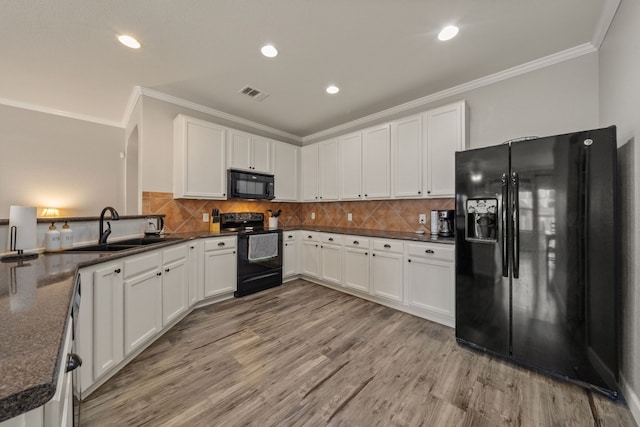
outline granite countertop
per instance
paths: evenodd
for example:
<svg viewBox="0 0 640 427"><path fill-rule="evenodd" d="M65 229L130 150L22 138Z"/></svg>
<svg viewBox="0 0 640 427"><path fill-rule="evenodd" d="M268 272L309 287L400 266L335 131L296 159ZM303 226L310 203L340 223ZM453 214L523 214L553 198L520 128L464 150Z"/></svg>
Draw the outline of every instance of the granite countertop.
<svg viewBox="0 0 640 427"><path fill-rule="evenodd" d="M303 226L286 227L282 230L299 230L351 235L365 236L369 237L407 240L431 243L448 244L455 244L455 237L443 237L433 236L429 234L417 234L413 232L392 231L371 229L364 229L340 227L316 226L303 225Z"/></svg>
<svg viewBox="0 0 640 427"><path fill-rule="evenodd" d="M194 239L237 234L229 231L213 234L204 231L166 234L173 239L161 243L124 251L107 253L101 252L48 253L40 254L37 259L20 262L0 262L0 422L41 406L54 396L59 373L58 368L63 357L63 339L70 313L78 269L119 258L125 257ZM407 232L401 232L332 227L296 226L280 230L303 230L450 244L454 244L454 238L439 238Z"/></svg>

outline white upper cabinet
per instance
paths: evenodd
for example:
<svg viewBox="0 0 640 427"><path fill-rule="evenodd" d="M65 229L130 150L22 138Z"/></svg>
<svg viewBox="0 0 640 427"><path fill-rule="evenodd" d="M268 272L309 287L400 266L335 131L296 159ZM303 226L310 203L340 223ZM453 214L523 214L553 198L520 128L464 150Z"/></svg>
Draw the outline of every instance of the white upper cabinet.
<svg viewBox="0 0 640 427"><path fill-rule="evenodd" d="M267 173L271 173L271 146L272 140L236 130L230 129L227 146L227 167L232 168Z"/></svg>
<svg viewBox="0 0 640 427"><path fill-rule="evenodd" d="M301 148L301 169L302 191L302 201L318 201L318 182L319 164L318 157L319 155L318 144L312 144Z"/></svg>
<svg viewBox="0 0 640 427"><path fill-rule="evenodd" d="M418 115L394 121L391 126L392 154L392 161L394 166L393 183L393 196L397 198L422 197L423 193L422 160L423 147L422 126L422 116Z"/></svg>
<svg viewBox="0 0 640 427"><path fill-rule="evenodd" d="M273 159L273 171L275 178L275 199L279 201L298 201L298 183L299 179L298 168L300 148L290 144L274 141L272 145Z"/></svg>
<svg viewBox="0 0 640 427"><path fill-rule="evenodd" d="M174 169L173 174L174 181L173 190L175 198L222 199L226 199L226 167L225 163L226 143L226 128L201 120L182 115L178 115L174 121Z"/></svg>
<svg viewBox="0 0 640 427"><path fill-rule="evenodd" d="M466 146L466 109L464 100L428 111L424 115L424 122L426 137L425 181L424 185L429 197L452 197L455 193L454 183L455 179L455 152L464 150Z"/></svg>
<svg viewBox="0 0 640 427"><path fill-rule="evenodd" d="M368 199L389 198L391 195L391 163L390 158L391 152L390 129L390 125L386 124L381 126L370 128L363 131L363 154L364 172L363 176L364 190L364 197Z"/></svg>
<svg viewBox="0 0 640 427"><path fill-rule="evenodd" d="M340 185L339 195L341 200L358 200L362 199L362 132L355 133L344 136L339 139L339 157Z"/></svg>
<svg viewBox="0 0 640 427"><path fill-rule="evenodd" d="M332 139L320 143L318 148L319 152L319 200L324 201L333 201L338 200L339 193L338 189L339 183L338 160L338 139Z"/></svg>

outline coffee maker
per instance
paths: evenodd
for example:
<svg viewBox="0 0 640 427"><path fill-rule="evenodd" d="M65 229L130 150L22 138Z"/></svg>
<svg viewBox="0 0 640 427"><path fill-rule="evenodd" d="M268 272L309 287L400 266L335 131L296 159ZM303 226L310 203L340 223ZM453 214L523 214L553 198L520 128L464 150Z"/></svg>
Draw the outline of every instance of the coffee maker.
<svg viewBox="0 0 640 427"><path fill-rule="evenodd" d="M454 210L438 210L438 236L443 237L453 237L455 228L454 217Z"/></svg>

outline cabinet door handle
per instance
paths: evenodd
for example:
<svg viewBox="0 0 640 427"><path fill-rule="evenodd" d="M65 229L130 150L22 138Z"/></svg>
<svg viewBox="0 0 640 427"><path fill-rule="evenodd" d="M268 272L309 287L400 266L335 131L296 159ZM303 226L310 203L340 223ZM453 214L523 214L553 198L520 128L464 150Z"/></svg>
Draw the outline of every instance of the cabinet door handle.
<svg viewBox="0 0 640 427"><path fill-rule="evenodd" d="M424 251L426 252L424 253L432 254L436 253L432 250L430 249L428 249Z"/></svg>
<svg viewBox="0 0 640 427"><path fill-rule="evenodd" d="M354 246L355 245L359 245L359 241L355 240L357 241L353 241Z"/></svg>
<svg viewBox="0 0 640 427"><path fill-rule="evenodd" d="M78 355L74 353L69 353L68 356L66 364L65 372L70 372L76 369L82 365L82 360L79 355Z"/></svg>
<svg viewBox="0 0 640 427"><path fill-rule="evenodd" d="M368 255L368 252L365 252L365 255Z"/></svg>
<svg viewBox="0 0 640 427"><path fill-rule="evenodd" d="M190 249L193 249L191 250L195 249L195 246L190 246Z"/></svg>
<svg viewBox="0 0 640 427"><path fill-rule="evenodd" d="M231 253L235 254L237 252L235 250Z"/></svg>
<svg viewBox="0 0 640 427"><path fill-rule="evenodd" d="M325 247L321 245L320 248L321 248Z"/></svg>
<svg viewBox="0 0 640 427"><path fill-rule="evenodd" d="M162 274L162 272L157 272L157 276L161 276Z"/></svg>
<svg viewBox="0 0 640 427"><path fill-rule="evenodd" d="M286 244L285 242L285 246L288 246L287 242Z"/></svg>
<svg viewBox="0 0 640 427"><path fill-rule="evenodd" d="M225 245L225 242L220 242L219 241L218 246L220 246L220 247Z"/></svg>
<svg viewBox="0 0 640 427"><path fill-rule="evenodd" d="M315 247L318 247L318 244L315 244Z"/></svg>
<svg viewBox="0 0 640 427"><path fill-rule="evenodd" d="M372 256L375 257L375 253L373 253Z"/></svg>
<svg viewBox="0 0 640 427"><path fill-rule="evenodd" d="M391 248L391 245L389 244L385 244L384 247L387 248Z"/></svg>
<svg viewBox="0 0 640 427"><path fill-rule="evenodd" d="M334 240L334 239L330 237L328 240L329 241L333 242Z"/></svg>
<svg viewBox="0 0 640 427"><path fill-rule="evenodd" d="M428 189L427 194L430 194L432 192L429 190Z"/></svg>
<svg viewBox="0 0 640 427"><path fill-rule="evenodd" d="M422 192L420 191L418 191L419 196Z"/></svg>
<svg viewBox="0 0 640 427"><path fill-rule="evenodd" d="M361 196L361 194L358 194L359 199Z"/></svg>
<svg viewBox="0 0 640 427"><path fill-rule="evenodd" d="M165 272L168 272L166 273L170 272L170 270L168 267L166 270L165 268Z"/></svg>
<svg viewBox="0 0 640 427"><path fill-rule="evenodd" d="M292 235L288 235L289 240L290 239L294 237Z"/></svg>
<svg viewBox="0 0 640 427"><path fill-rule="evenodd" d="M366 197L369 195L367 194L363 195Z"/></svg>
<svg viewBox="0 0 640 427"><path fill-rule="evenodd" d="M411 259L408 259L408 262L411 263Z"/></svg>
<svg viewBox="0 0 640 427"><path fill-rule="evenodd" d="M119 274L121 271L121 269L119 268L117 269L115 269L114 272L115 274Z"/></svg>
<svg viewBox="0 0 640 427"><path fill-rule="evenodd" d="M313 236L309 235L308 238L311 239L312 237Z"/></svg>

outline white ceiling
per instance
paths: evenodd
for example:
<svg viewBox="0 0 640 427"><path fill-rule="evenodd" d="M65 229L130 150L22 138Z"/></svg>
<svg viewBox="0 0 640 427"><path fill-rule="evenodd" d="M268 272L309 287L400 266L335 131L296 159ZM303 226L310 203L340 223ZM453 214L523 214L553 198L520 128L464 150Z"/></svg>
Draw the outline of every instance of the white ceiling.
<svg viewBox="0 0 640 427"><path fill-rule="evenodd" d="M37 106L122 124L134 86L152 89L301 137L533 60L596 40L609 23L601 21L612 0L220 0L1 0L0 13L0 102ZM127 33L139 38L143 48L135 52L117 43L116 33ZM458 36L449 42L439 42L435 36L443 26L452 23L461 27ZM237 93L246 84L271 94L260 103ZM272 42L280 51L278 58L268 59L259 54L261 45ZM331 97L323 91L328 84L338 84L342 92Z"/></svg>

